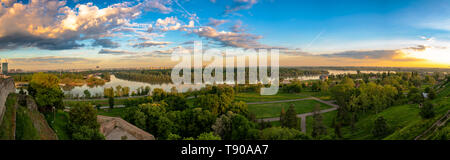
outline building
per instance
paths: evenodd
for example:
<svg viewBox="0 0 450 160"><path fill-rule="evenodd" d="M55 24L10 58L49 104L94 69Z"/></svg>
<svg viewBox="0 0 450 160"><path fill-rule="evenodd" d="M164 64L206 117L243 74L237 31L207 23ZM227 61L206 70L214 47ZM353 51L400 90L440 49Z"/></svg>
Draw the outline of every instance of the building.
<svg viewBox="0 0 450 160"><path fill-rule="evenodd" d="M320 80L324 81L328 80L328 76L326 75L322 75L318 78L320 78Z"/></svg>
<svg viewBox="0 0 450 160"><path fill-rule="evenodd" d="M1 70L4 75L7 75L8 73L8 62L6 60L2 63L1 68Z"/></svg>

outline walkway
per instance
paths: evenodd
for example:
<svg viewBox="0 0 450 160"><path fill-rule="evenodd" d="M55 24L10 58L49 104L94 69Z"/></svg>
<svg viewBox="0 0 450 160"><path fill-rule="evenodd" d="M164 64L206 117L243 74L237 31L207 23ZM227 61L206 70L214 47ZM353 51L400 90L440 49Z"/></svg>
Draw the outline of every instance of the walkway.
<svg viewBox="0 0 450 160"><path fill-rule="evenodd" d="M279 103L290 102L308 100L315 100L328 105L332 106L334 108L332 108L321 110L318 112L321 114L337 110L337 109L339 106L329 101L325 101L315 97L308 97L310 98L296 99L288 100L272 101L266 102L262 102L246 103L249 104L262 104ZM297 114L297 117L301 119L301 131L304 133L306 133L306 118L307 116L311 116L315 113L313 112L308 112L310 113ZM275 121L280 121L280 117L275 117L273 118L268 118L258 119L261 121L266 121L270 122Z"/></svg>

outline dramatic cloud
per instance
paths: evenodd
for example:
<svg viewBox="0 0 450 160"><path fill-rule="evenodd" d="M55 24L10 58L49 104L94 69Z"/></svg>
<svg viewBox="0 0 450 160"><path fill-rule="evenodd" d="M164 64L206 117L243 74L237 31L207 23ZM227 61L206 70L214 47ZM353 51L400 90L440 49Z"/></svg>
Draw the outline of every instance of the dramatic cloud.
<svg viewBox="0 0 450 160"><path fill-rule="evenodd" d="M143 48L155 46L158 46L170 44L172 42L167 42L151 41L145 41L147 42L138 43L133 45L133 47L138 48Z"/></svg>
<svg viewBox="0 0 450 160"><path fill-rule="evenodd" d="M172 17L167 17L164 19L158 19L156 22L154 27L152 26L151 25L148 29L148 32L153 32L151 31L156 30L164 32L169 31L182 30L186 31L188 27L189 28L193 28L194 26L194 22L193 20L189 21L189 23L185 25L182 25L182 22L178 20L178 18L171 16Z"/></svg>
<svg viewBox="0 0 450 160"><path fill-rule="evenodd" d="M324 54L313 54L309 52L302 51L301 49L280 49L280 53L289 56L313 57L336 58L342 58L360 60L375 60L398 61L423 61L424 59L411 56L411 52L410 54L409 51L422 52L431 47L429 47L422 45L416 45L418 46L409 47L401 49L385 50L368 50L346 51L334 53Z"/></svg>
<svg viewBox="0 0 450 160"><path fill-rule="evenodd" d="M146 11L149 11L158 12L166 14L172 12L173 10L173 9L169 7L172 3L172 1L170 0L147 0L142 4L142 8Z"/></svg>
<svg viewBox="0 0 450 160"><path fill-rule="evenodd" d="M330 57L343 57L357 59L391 59L396 56L402 53L396 50L373 50L371 51L348 51L330 54L324 54L321 56Z"/></svg>
<svg viewBox="0 0 450 160"><path fill-rule="evenodd" d="M281 52L280 53L292 56L311 56L311 54L307 52L305 52L300 49L283 49L279 51Z"/></svg>
<svg viewBox="0 0 450 160"><path fill-rule="evenodd" d="M146 0L135 5L129 2L125 2L111 5L101 9L91 3L83 4L79 4L73 9L66 6L65 1L43 0L30 0L28 4L19 3L9 4L14 1L8 1L2 0L2 5L0 5L0 49L14 49L20 47L36 47L42 49L54 50L67 49L74 49L83 46L80 41L91 39L95 40L94 45L99 45L113 48L117 45L110 41L100 39L105 37L112 36L111 30L129 24L130 20L134 19L140 15L142 10L163 12L166 13L173 11L165 5L170 3L157 0Z"/></svg>
<svg viewBox="0 0 450 160"><path fill-rule="evenodd" d="M245 29L244 29L242 25L242 21L238 20L230 29L234 32L244 32L247 30Z"/></svg>
<svg viewBox="0 0 450 160"><path fill-rule="evenodd" d="M118 43L114 42L109 39L96 39L92 45L93 46L102 46L104 48L117 48L121 46Z"/></svg>
<svg viewBox="0 0 450 160"><path fill-rule="evenodd" d="M102 49L97 53L99 54L103 54L118 55L128 55L137 54L136 52L124 51L118 50Z"/></svg>
<svg viewBox="0 0 450 160"><path fill-rule="evenodd" d="M51 64L57 64L76 63L95 63L99 61L83 58L73 57L61 57L53 56L49 56L47 57L43 57L23 58L14 58L10 59L10 61L16 64L21 65L35 65L44 64L42 65Z"/></svg>
<svg viewBox="0 0 450 160"><path fill-rule="evenodd" d="M257 0L233 0L233 4L231 6L227 6L227 9L225 10L225 14L227 14L241 10L246 10L252 8L253 5L257 3Z"/></svg>
<svg viewBox="0 0 450 160"><path fill-rule="evenodd" d="M404 49L408 49L416 51L423 51L427 49L427 48L431 48L430 47L423 45L418 45L418 46L406 48Z"/></svg>
<svg viewBox="0 0 450 160"><path fill-rule="evenodd" d="M418 45L420 46L415 47L411 47L402 49L394 50L379 50L357 51L346 51L337 53L329 54L325 54L319 55L324 57L339 58L364 59L384 60L397 61L423 61L424 59L417 58L409 56L408 57L409 53L408 53L403 50L408 50L421 51L425 50L424 46Z"/></svg>
<svg viewBox="0 0 450 160"><path fill-rule="evenodd" d="M220 43L224 46L236 47L243 48L266 48L267 46L262 45L257 41L262 38L262 36L252 35L254 34L242 33L229 32L223 31L219 32L215 29L211 27L207 26L198 29L194 29L193 32L194 33L201 37L206 37L204 38L212 39Z"/></svg>
<svg viewBox="0 0 450 160"><path fill-rule="evenodd" d="M220 20L212 18L209 18L209 23L206 25L216 27L229 21L227 20Z"/></svg>

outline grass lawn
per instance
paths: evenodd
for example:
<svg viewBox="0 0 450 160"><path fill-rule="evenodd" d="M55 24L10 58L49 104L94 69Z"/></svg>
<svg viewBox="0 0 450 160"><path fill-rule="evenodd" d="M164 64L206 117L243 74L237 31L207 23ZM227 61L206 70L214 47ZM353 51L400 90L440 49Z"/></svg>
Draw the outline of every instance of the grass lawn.
<svg viewBox="0 0 450 160"><path fill-rule="evenodd" d="M59 140L70 140L70 137L67 129L67 125L69 120L69 115L68 113L61 110L58 110L55 114L55 119L52 118L54 118L53 114L47 114L46 117L48 123L53 129L57 135ZM55 121L52 123L53 119Z"/></svg>
<svg viewBox="0 0 450 160"><path fill-rule="evenodd" d="M264 118L279 117L282 109L283 108L284 108L286 112L287 110L291 104L293 104L297 113L298 114L312 112L314 108L316 105L320 105L320 108L323 109L331 108L331 106L318 102L314 100L304 100L302 101L291 102L281 103L261 104L248 105L249 112L256 114L256 118Z"/></svg>
<svg viewBox="0 0 450 160"><path fill-rule="evenodd" d="M252 102L259 102L274 101L285 100L298 99L305 98L313 96L319 98L323 100L330 100L331 96L328 95L330 94L320 92L304 91L300 93L284 93L279 91L276 95L260 95L259 93L253 92L243 92L239 93L235 96L235 100L237 101Z"/></svg>
<svg viewBox="0 0 450 160"><path fill-rule="evenodd" d="M356 129L352 132L350 127L346 127L342 128L343 137L346 139L381 139L379 138L373 137L372 132L373 126L374 128L374 123L375 119L379 116L383 116L386 120L391 132L401 129L407 125L422 120L419 114L419 110L418 105L414 104L405 104L407 105L394 106L387 109L381 112L377 115L373 114L366 116L360 119L356 124Z"/></svg>
<svg viewBox="0 0 450 160"><path fill-rule="evenodd" d="M430 119L424 120L419 117L414 121L412 121L407 125L401 129L400 129L396 131L392 134L386 137L385 139L389 140L402 139L413 139L417 136L421 134L430 127L431 127L434 122L435 122L450 110L450 101L449 97L442 97L432 101L435 105L434 109L436 114L435 117Z"/></svg>
<svg viewBox="0 0 450 160"><path fill-rule="evenodd" d="M96 114L100 115L114 117L121 117L122 114L126 111L127 107L123 107L125 108L120 108L106 109L102 109L98 110L98 113Z"/></svg>
<svg viewBox="0 0 450 160"><path fill-rule="evenodd" d="M107 100L85 100L81 101L64 101L64 106L69 106L69 107L77 103L89 103L93 105L98 104L102 105L103 106L109 106L109 101ZM126 99L114 99L114 104L117 105L124 105L124 103Z"/></svg>
<svg viewBox="0 0 450 160"><path fill-rule="evenodd" d="M32 121L30 117L29 118L30 111L24 107L18 107L16 118L16 140L39 140L40 138L40 136L38 132L34 126Z"/></svg>
<svg viewBox="0 0 450 160"><path fill-rule="evenodd" d="M284 100L295 99L299 99L308 97L310 96L302 93L297 94L291 93L293 94L287 93L279 93L275 95L260 95L259 93L251 92L246 92L244 93L239 93L235 96L235 100L237 101L252 102L258 102L273 101Z"/></svg>
<svg viewBox="0 0 450 160"><path fill-rule="evenodd" d="M15 117L15 113L16 111L15 106L17 99L17 95L15 94L10 94L7 99L5 105L6 105L6 109L4 114L2 123L0 126L0 140L14 140L14 131L15 127L14 125Z"/></svg>
<svg viewBox="0 0 450 160"><path fill-rule="evenodd" d="M417 121L421 121L421 117L419 115L419 109L417 105L411 104L406 104L408 105L394 106L389 108L383 111L376 115L372 114L362 115L358 121L355 125L353 132L350 126L345 126L341 128L342 135L344 139L361 140L369 139L371 140L384 138L382 137L373 137L372 132L373 127L375 119L379 116L383 116L387 121L387 123L391 131L391 133L404 127L411 123L413 123ZM323 122L327 127L327 131L328 135L334 137L334 129L332 126L332 122L338 111L327 112L323 114ZM306 123L307 127L307 134L311 135L312 131L312 127L313 117L308 115Z"/></svg>
<svg viewBox="0 0 450 160"><path fill-rule="evenodd" d="M327 128L327 134L330 135L334 135L334 128L332 126L333 120L336 115L337 115L337 111L332 111L330 112L329 112L322 114L323 119L322 122ZM313 116L310 116L306 117L306 131L307 135L311 135L312 133L312 128Z"/></svg>

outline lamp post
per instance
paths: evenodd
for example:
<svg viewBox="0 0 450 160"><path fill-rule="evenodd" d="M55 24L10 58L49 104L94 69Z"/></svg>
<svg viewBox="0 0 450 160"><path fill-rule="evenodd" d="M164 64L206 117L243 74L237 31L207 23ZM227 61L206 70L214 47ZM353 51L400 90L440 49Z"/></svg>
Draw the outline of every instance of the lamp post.
<svg viewBox="0 0 450 160"><path fill-rule="evenodd" d="M54 123L56 114L55 111L55 107L53 105L52 109L54 114L52 124Z"/></svg>

